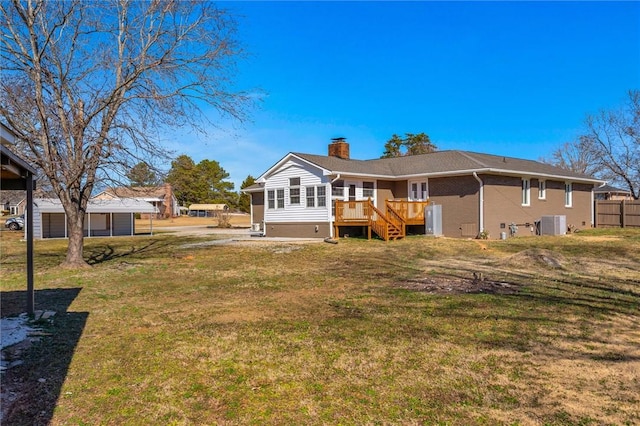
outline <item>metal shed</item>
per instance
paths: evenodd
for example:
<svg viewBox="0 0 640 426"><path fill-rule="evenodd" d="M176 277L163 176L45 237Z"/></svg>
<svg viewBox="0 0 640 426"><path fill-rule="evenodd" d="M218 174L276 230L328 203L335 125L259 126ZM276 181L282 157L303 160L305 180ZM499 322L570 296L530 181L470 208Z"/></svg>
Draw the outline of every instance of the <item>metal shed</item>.
<svg viewBox="0 0 640 426"><path fill-rule="evenodd" d="M88 202L84 226L84 233L85 237L131 236L135 234L135 213L157 213L156 208L148 202L135 199L117 199L99 200L93 199ZM39 239L50 238L68 238L66 215L60 201L56 199L34 199L34 237ZM152 230L152 215L149 215Z"/></svg>

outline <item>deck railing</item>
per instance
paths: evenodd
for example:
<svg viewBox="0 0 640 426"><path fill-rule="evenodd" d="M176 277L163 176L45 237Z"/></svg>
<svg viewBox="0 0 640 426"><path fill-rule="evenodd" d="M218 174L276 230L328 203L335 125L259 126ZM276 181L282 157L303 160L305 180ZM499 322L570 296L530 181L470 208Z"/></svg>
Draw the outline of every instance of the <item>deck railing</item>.
<svg viewBox="0 0 640 426"><path fill-rule="evenodd" d="M386 200L387 209L392 208L398 215L402 217L407 224L424 224L425 217L424 216L425 207L429 206L429 201L418 201L396 200Z"/></svg>
<svg viewBox="0 0 640 426"><path fill-rule="evenodd" d="M386 203L386 213L376 208L372 201L370 200L348 201L335 200L335 223L337 226L356 225L362 225L370 227L369 233L372 230L382 238L386 240L402 237L406 234L406 224L405 220L400 213L396 211L394 207Z"/></svg>

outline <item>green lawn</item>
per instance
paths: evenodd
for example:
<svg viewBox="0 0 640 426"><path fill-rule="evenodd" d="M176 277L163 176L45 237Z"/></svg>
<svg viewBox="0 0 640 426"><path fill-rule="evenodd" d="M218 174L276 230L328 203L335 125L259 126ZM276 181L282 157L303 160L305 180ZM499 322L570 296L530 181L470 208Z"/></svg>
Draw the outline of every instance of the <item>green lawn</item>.
<svg viewBox="0 0 640 426"><path fill-rule="evenodd" d="M493 241L411 238L394 242L347 239L336 245L272 243L188 246L201 240L166 236L86 240L85 254L94 267L73 272L55 267L64 257L65 241L36 241L36 308L58 310L54 323L45 326L53 334L32 346L24 365L13 369L2 381L23 379L23 395L11 411L7 424L121 425L156 424L354 424L640 424L640 231L596 231L564 237L535 237ZM13 233L2 232L2 306L25 288L24 245ZM472 292L483 284L493 284L480 292Z"/></svg>

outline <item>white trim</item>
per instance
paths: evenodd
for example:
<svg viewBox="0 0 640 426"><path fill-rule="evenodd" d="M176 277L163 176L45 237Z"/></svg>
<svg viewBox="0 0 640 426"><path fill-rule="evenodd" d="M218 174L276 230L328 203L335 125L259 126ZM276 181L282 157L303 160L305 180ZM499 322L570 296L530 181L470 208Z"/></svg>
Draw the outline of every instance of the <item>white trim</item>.
<svg viewBox="0 0 640 426"><path fill-rule="evenodd" d="M422 179L407 180L408 201L425 201L429 199L429 189L428 178L424 178ZM412 185L417 184L416 197L413 197ZM422 191L422 184L425 184L425 192Z"/></svg>
<svg viewBox="0 0 640 426"><path fill-rule="evenodd" d="M538 179L538 199L541 200L546 200L546 180L542 179Z"/></svg>
<svg viewBox="0 0 640 426"><path fill-rule="evenodd" d="M304 159L290 152L255 180L256 183L264 183L273 172L280 169L283 163L284 164L292 158L294 158L311 166L323 172L323 175L328 176L334 173L329 170L324 168L314 163Z"/></svg>
<svg viewBox="0 0 640 426"><path fill-rule="evenodd" d="M531 187L530 183L531 183L529 178L522 178L521 181L521 205L524 206L530 206L531 204Z"/></svg>
<svg viewBox="0 0 640 426"><path fill-rule="evenodd" d="M565 208L569 208L573 207L573 187L572 182L567 181L566 183L565 181Z"/></svg>

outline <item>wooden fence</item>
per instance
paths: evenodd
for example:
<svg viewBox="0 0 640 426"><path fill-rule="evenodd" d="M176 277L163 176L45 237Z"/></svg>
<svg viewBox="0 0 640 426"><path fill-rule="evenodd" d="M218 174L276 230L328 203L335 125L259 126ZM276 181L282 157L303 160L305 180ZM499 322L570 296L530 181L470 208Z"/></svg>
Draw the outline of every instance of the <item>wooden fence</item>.
<svg viewBox="0 0 640 426"><path fill-rule="evenodd" d="M595 216L597 228L618 227L640 227L640 200L629 201L623 200L620 201L616 200L599 200L595 202Z"/></svg>

